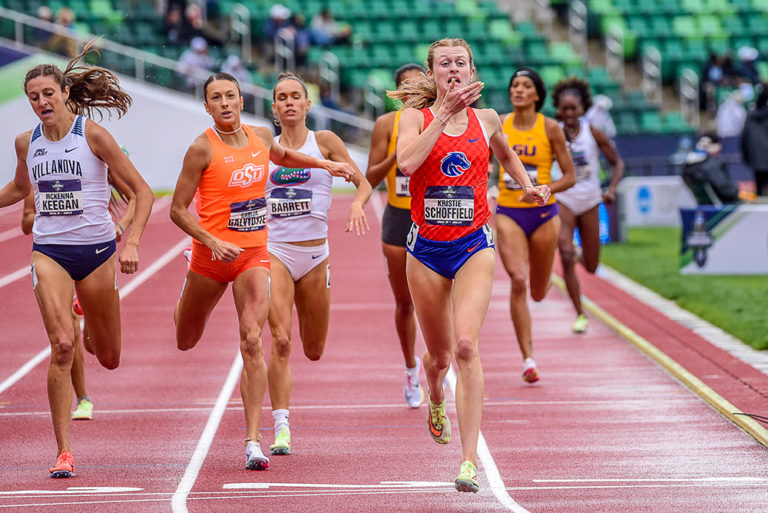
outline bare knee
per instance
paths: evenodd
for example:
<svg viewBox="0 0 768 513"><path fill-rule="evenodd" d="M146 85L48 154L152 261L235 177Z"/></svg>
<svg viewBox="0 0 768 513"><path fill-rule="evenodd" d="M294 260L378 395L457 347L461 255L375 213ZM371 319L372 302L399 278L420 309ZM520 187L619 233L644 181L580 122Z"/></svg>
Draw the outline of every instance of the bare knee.
<svg viewBox="0 0 768 513"><path fill-rule="evenodd" d="M272 346L272 352L273 356L282 359L286 359L290 356L291 350L291 344L290 335L286 334L275 334L273 333L271 342Z"/></svg>
<svg viewBox="0 0 768 513"><path fill-rule="evenodd" d="M257 328L251 328L248 332L241 334L241 352L244 362L249 363L256 362L264 358L261 335L261 330Z"/></svg>
<svg viewBox="0 0 768 513"><path fill-rule="evenodd" d="M511 294L513 298L518 297L522 297L524 298L527 292L527 285L525 277L521 275L511 275Z"/></svg>
<svg viewBox="0 0 768 513"><path fill-rule="evenodd" d="M51 338L51 360L54 365L62 367L66 367L71 365L74 357L74 346L71 338L64 336Z"/></svg>
<svg viewBox="0 0 768 513"><path fill-rule="evenodd" d="M413 316L414 310L413 305L411 301L402 301L396 303L395 315L399 319L409 318Z"/></svg>
<svg viewBox="0 0 768 513"><path fill-rule="evenodd" d="M470 363L479 357L479 355L476 341L468 337L460 337L457 342L456 353L457 364L461 366Z"/></svg>
<svg viewBox="0 0 768 513"><path fill-rule="evenodd" d="M568 271L572 270L575 266L577 261L576 258L576 252L572 247L566 250L562 249L560 251L561 259L564 270Z"/></svg>
<svg viewBox="0 0 768 513"><path fill-rule="evenodd" d="M111 351L105 354L98 354L97 357L101 365L105 368L109 370L113 370L119 367L120 361L120 353L118 352Z"/></svg>
<svg viewBox="0 0 768 513"><path fill-rule="evenodd" d="M599 264L600 263L596 260L594 261L583 261L582 263L584 268L588 273L593 274L595 273Z"/></svg>
<svg viewBox="0 0 768 513"><path fill-rule="evenodd" d="M187 351L195 347L201 336L197 336L184 334L177 332L177 348L182 351Z"/></svg>

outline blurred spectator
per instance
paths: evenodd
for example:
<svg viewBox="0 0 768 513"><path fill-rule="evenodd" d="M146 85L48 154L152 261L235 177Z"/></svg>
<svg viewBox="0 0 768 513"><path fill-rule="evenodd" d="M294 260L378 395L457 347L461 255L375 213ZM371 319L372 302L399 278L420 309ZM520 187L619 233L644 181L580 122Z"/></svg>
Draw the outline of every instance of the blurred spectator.
<svg viewBox="0 0 768 513"><path fill-rule="evenodd" d="M50 38L45 48L50 51L72 58L77 55L77 46L75 40L71 35L54 33ZM56 24L73 31L75 18L74 12L69 7L61 7L57 13L56 18Z"/></svg>
<svg viewBox="0 0 768 513"><path fill-rule="evenodd" d="M740 77L752 84L757 84L759 81L759 73L756 67L756 61L759 55L759 53L757 49L750 47L740 47L737 53L738 58L740 62L737 71Z"/></svg>
<svg viewBox="0 0 768 513"><path fill-rule="evenodd" d="M190 4L186 7L185 14L185 20L183 38L189 42L196 37L201 37L205 39L208 44L215 46L224 46L226 35L218 32L213 26L205 23L202 15L202 11L199 5L195 4Z"/></svg>
<svg viewBox="0 0 768 513"><path fill-rule="evenodd" d="M323 8L319 13L314 16L311 23L312 34L314 43L320 46L329 46L337 44L349 43L352 32L351 26L345 23L341 23L336 21L331 11L327 8Z"/></svg>
<svg viewBox="0 0 768 513"><path fill-rule="evenodd" d="M41 47L46 45L53 34L49 29L35 28L33 35L34 39L34 44ZM53 23L53 12L49 6L41 5L36 12L38 20L50 23Z"/></svg>
<svg viewBox="0 0 768 513"><path fill-rule="evenodd" d="M294 52L297 66L305 66L307 57L311 44L311 32L307 27L305 17L301 14L296 13L292 18L291 29L293 30L294 42Z"/></svg>
<svg viewBox="0 0 768 513"><path fill-rule="evenodd" d="M754 172L757 195L768 195L768 152L766 148L768 144L768 86L763 84L757 98L754 109L749 112L741 135L741 151L743 160Z"/></svg>
<svg viewBox="0 0 768 513"><path fill-rule="evenodd" d="M192 39L190 43L190 48L184 51L179 60L181 72L185 75L187 88L191 91L195 91L195 89L205 81L205 78L199 78L195 76L193 68L200 68L208 71L212 71L216 64L214 60L208 53L208 45L206 41L203 37L197 36Z"/></svg>
<svg viewBox="0 0 768 513"><path fill-rule="evenodd" d="M165 18L165 32L168 43L173 46L185 46L189 41L185 39L188 33L182 13L182 8L178 5L174 5L168 9Z"/></svg>
<svg viewBox="0 0 768 513"><path fill-rule="evenodd" d="M264 31L263 31L265 39L270 43L272 43L279 30L290 25L291 10L279 3L274 5L270 8L269 15L269 19L265 22Z"/></svg>
<svg viewBox="0 0 768 513"><path fill-rule="evenodd" d="M589 124L599 129L607 135L610 139L614 139L616 135L616 128L611 116L610 111L613 105L611 98L601 94L594 97L592 106L590 107L585 116Z"/></svg>
<svg viewBox="0 0 768 513"><path fill-rule="evenodd" d="M719 157L722 147L720 139L717 135L709 133L702 136L698 141L693 151L688 154L682 173L682 178L691 190L699 205L723 203L734 203L739 201L738 188L731 178L726 165Z"/></svg>
<svg viewBox="0 0 768 513"><path fill-rule="evenodd" d="M241 92L243 84L244 85L252 83L252 78L250 73L239 56L235 54L231 54L227 58L222 66L221 71L230 74L236 78L241 87ZM244 99L244 110L248 112L254 112L255 98L252 94L242 92Z"/></svg>
<svg viewBox="0 0 768 513"><path fill-rule="evenodd" d="M721 105L717 108L716 120L717 134L721 137L737 137L741 134L747 115L744 105L744 98L740 90L734 90Z"/></svg>

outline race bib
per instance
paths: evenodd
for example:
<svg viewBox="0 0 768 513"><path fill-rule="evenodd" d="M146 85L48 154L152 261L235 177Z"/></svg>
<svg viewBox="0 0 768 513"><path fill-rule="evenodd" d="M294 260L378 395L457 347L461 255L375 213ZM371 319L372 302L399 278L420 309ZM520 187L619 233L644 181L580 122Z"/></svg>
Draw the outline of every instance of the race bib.
<svg viewBox="0 0 768 513"><path fill-rule="evenodd" d="M591 170L587 159L584 151L571 151L571 155L574 165L576 176L576 181L581 181L589 179L591 175Z"/></svg>
<svg viewBox="0 0 768 513"><path fill-rule="evenodd" d="M583 166L575 166L576 180L579 181L584 181L589 180L591 175L591 171L590 166L587 165Z"/></svg>
<svg viewBox="0 0 768 513"><path fill-rule="evenodd" d="M530 179L531 183L534 187L539 185L538 180L538 170L535 165L527 164L523 163L525 169ZM505 173L505 185L507 189L512 190L517 190L522 189L522 186L515 181L509 174Z"/></svg>
<svg viewBox="0 0 768 513"><path fill-rule="evenodd" d="M266 228L266 219L267 215L265 198L257 198L234 203L230 204L230 216L228 222L227 228L234 231L243 232L248 232L262 230Z"/></svg>
<svg viewBox="0 0 768 513"><path fill-rule="evenodd" d="M458 226L471 226L474 218L474 189L470 186L427 186L424 201L424 215L426 224L431 225Z"/></svg>
<svg viewBox="0 0 768 513"><path fill-rule="evenodd" d="M309 215L312 209L312 191L308 190L289 187L290 188L276 188L272 190L269 202L269 212L272 217L279 218L287 218L296 216Z"/></svg>
<svg viewBox="0 0 768 513"><path fill-rule="evenodd" d="M396 185L396 196L401 197L411 197L409 187L410 176L403 175L399 168L396 168L395 187Z"/></svg>
<svg viewBox="0 0 768 513"><path fill-rule="evenodd" d="M83 202L82 185L80 179L69 179L65 180L48 180L38 182L39 198L39 204L38 215L43 216L79 215L83 213Z"/></svg>

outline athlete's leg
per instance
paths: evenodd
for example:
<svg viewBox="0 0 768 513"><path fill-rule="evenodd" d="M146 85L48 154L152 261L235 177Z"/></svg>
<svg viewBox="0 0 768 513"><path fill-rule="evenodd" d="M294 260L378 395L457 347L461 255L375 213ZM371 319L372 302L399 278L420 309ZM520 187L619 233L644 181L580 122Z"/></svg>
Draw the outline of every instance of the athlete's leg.
<svg viewBox="0 0 768 513"><path fill-rule="evenodd" d="M576 273L575 268L577 261L576 251L573 242L574 229L577 221L576 217L572 211L561 202L559 205L559 213L561 220L561 226L558 244L563 270L563 276L567 291L577 314L583 314L580 296L580 287Z"/></svg>
<svg viewBox="0 0 768 513"><path fill-rule="evenodd" d="M120 363L121 342L120 306L116 278L116 263L117 255L113 254L110 258L93 271L85 278L75 283L78 299L84 314L84 319L88 329L90 344L101 365L108 369L116 369Z"/></svg>
<svg viewBox="0 0 768 513"><path fill-rule="evenodd" d="M295 283L295 300L301 339L305 356L312 361L319 360L323 354L326 342L330 315L330 274L329 259L326 258Z"/></svg>
<svg viewBox="0 0 768 513"><path fill-rule="evenodd" d="M551 277L555 254L557 250L561 222L559 216L555 216L537 228L529 238L529 269L530 291L532 299L537 302L543 300L551 285Z"/></svg>
<svg viewBox="0 0 768 513"><path fill-rule="evenodd" d="M260 441L259 427L263 401L267 380L267 371L262 344L262 332L267 319L269 304L270 271L264 267L252 267L239 274L233 283L233 293L239 321L240 341L240 348L243 360L243 368L240 385L246 420L246 437L253 441Z"/></svg>
<svg viewBox="0 0 768 513"><path fill-rule="evenodd" d="M45 329L51 345L51 354L47 378L47 389L53 425L58 448L57 455L63 450L71 452L70 439L72 393L71 370L74 352L74 329L72 325L71 307L72 303L73 281L67 272L52 259L38 252L33 252L32 257L34 293L41 313Z"/></svg>
<svg viewBox="0 0 768 513"><path fill-rule="evenodd" d="M268 317L271 336L271 351L268 368L268 382L272 409L288 409L292 384L289 363L289 358L291 351L292 321L292 315L294 299L294 282L287 268L276 256L270 255L271 296L269 302L269 310Z"/></svg>
<svg viewBox="0 0 768 513"><path fill-rule="evenodd" d="M599 205L596 206L579 216L577 220L577 225L579 230L582 246L582 253L581 262L583 266L589 273L594 274L599 264L600 251L601 247L600 243L599 210Z"/></svg>
<svg viewBox="0 0 768 513"><path fill-rule="evenodd" d="M174 313L174 320L176 324L176 335L177 347L181 350L188 350L194 347L202 336L209 317L214 308L227 288L228 285L188 270L184 287Z"/></svg>
<svg viewBox="0 0 768 513"><path fill-rule="evenodd" d="M423 364L429 387L429 395L432 403L438 405L444 400L443 381L448 371L453 356L454 344L454 333L452 327L451 296L452 282L427 267L408 253L406 267L408 284L412 294L414 307L427 349L423 359Z"/></svg>
<svg viewBox="0 0 768 513"><path fill-rule="evenodd" d="M487 312L490 301L495 263L495 251L488 249L476 253L464 264L455 277L452 297L453 301L453 313L456 344L455 355L458 368L458 375L456 391L456 406L462 445L462 462L470 461L477 466L477 447L482 413L484 393L484 382L478 347L479 333Z"/></svg>
<svg viewBox="0 0 768 513"><path fill-rule="evenodd" d="M511 279L510 312L517 339L524 360L533 356L530 314L527 303L528 240L522 228L514 221L505 215L497 214L495 218L497 230L497 241L496 246L501 258L504 267Z"/></svg>
<svg viewBox="0 0 768 513"><path fill-rule="evenodd" d="M404 358L406 367L411 368L416 366L415 351L416 325L413 304L406 276L406 248L389 244L382 243L383 251L387 262L388 276L395 301L395 326Z"/></svg>
<svg viewBox="0 0 768 513"><path fill-rule="evenodd" d="M73 362L71 370L71 378L76 398L87 397L87 393L84 372L84 358L83 347L80 341L81 337L80 322L80 316L72 311L73 335L74 345Z"/></svg>

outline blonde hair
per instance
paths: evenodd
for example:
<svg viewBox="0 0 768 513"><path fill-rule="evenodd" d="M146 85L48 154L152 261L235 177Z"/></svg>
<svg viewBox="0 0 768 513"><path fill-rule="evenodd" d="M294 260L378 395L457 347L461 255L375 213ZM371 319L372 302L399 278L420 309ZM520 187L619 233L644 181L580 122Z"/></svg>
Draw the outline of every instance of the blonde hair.
<svg viewBox="0 0 768 513"><path fill-rule="evenodd" d="M405 81L394 91L387 91L387 94L390 98L397 99L403 102L403 109L410 108L423 109L433 104L437 96L437 87L434 80L430 79L427 75L423 74L420 79ZM444 47L462 47L468 52L470 68L473 73L475 69L472 50L469 45L464 39L458 38L445 38L434 42L430 45L425 62L425 68L428 70L433 70L434 54L437 48Z"/></svg>

